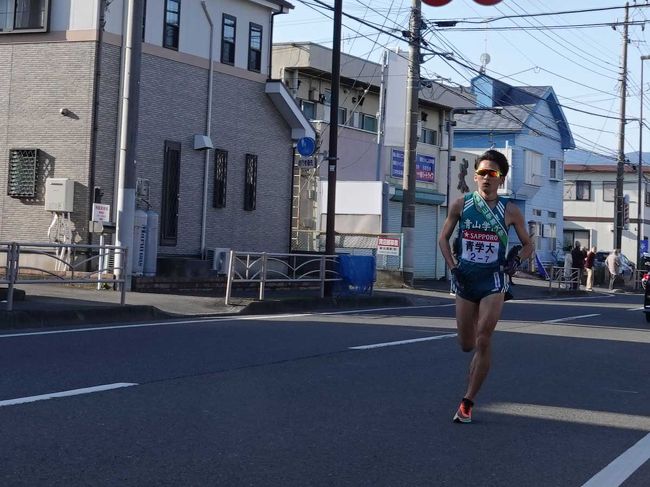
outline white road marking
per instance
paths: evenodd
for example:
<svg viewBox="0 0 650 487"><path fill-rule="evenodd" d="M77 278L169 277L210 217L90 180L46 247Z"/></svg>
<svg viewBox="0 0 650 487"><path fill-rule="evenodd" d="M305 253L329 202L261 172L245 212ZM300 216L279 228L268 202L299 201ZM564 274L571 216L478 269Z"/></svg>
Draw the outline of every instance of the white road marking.
<svg viewBox="0 0 650 487"><path fill-rule="evenodd" d="M0 407L33 402L55 398L63 397L86 394L133 386L137 386L137 383L114 383L103 385L90 387L46 394L12 399L0 401Z"/></svg>
<svg viewBox="0 0 650 487"><path fill-rule="evenodd" d="M637 311L646 309L643 307L645 306L639 306L641 307L631 308L630 308L625 311Z"/></svg>
<svg viewBox="0 0 650 487"><path fill-rule="evenodd" d="M582 487L617 487L621 485L650 458L650 434L648 434L613 461L597 474L584 484Z"/></svg>
<svg viewBox="0 0 650 487"><path fill-rule="evenodd" d="M601 314L588 314L584 315L581 315L573 316L551 320L547 320L542 322L543 323L557 323L576 319L592 317L598 316Z"/></svg>
<svg viewBox="0 0 650 487"><path fill-rule="evenodd" d="M451 334L441 335L436 336L405 340L381 343L366 345L361 346L349 347L349 349L356 350L361 350L370 349L393 346L408 344L419 342L435 340L440 339L456 337L458 335L455 333Z"/></svg>
<svg viewBox="0 0 650 487"><path fill-rule="evenodd" d="M263 320L274 320L291 318L317 316L351 314L360 314L368 312L374 312L430 308L438 308L456 306L452 302L451 304L391 307L368 309L361 309L338 311L315 313L300 313L276 315L256 315L234 316L214 316L199 318L189 318L185 320L181 320L123 325L97 326L92 327L57 330L14 333L0 335L0 339L33 336L73 333L96 332L100 331L167 326L182 324L198 324L216 321L240 321Z"/></svg>

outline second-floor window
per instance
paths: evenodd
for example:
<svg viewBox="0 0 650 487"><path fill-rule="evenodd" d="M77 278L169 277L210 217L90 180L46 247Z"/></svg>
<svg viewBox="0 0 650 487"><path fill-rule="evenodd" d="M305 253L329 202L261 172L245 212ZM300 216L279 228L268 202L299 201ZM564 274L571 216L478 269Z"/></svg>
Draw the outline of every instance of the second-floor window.
<svg viewBox="0 0 650 487"><path fill-rule="evenodd" d="M50 0L0 0L0 33L39 32L43 32L47 31L47 23Z"/></svg>
<svg viewBox="0 0 650 487"><path fill-rule="evenodd" d="M420 142L426 144L433 145L437 145L437 131L425 128L421 128Z"/></svg>
<svg viewBox="0 0 650 487"><path fill-rule="evenodd" d="M540 153L526 149L524 152L525 178L525 183L531 185L540 186L543 184L542 171L542 156Z"/></svg>
<svg viewBox="0 0 650 487"><path fill-rule="evenodd" d="M377 118L371 115L366 114L361 112L359 122L359 128L368 131L373 132L377 132Z"/></svg>
<svg viewBox="0 0 650 487"><path fill-rule="evenodd" d="M559 180L563 180L563 161L559 160L555 160L551 159L549 162L549 179Z"/></svg>
<svg viewBox="0 0 650 487"><path fill-rule="evenodd" d="M614 202L615 200L616 182L603 182L603 201L610 202Z"/></svg>
<svg viewBox="0 0 650 487"><path fill-rule="evenodd" d="M316 117L316 104L313 102L305 100L301 100L301 109L303 113L308 120L314 120Z"/></svg>
<svg viewBox="0 0 650 487"><path fill-rule="evenodd" d="M249 35L248 69L252 71L261 72L262 45L262 26L250 22Z"/></svg>
<svg viewBox="0 0 650 487"><path fill-rule="evenodd" d="M591 181L581 180L577 180L575 181L565 182L564 189L564 200L591 201Z"/></svg>
<svg viewBox="0 0 650 487"><path fill-rule="evenodd" d="M221 63L234 65L235 61L235 50L236 28L236 18L227 14L223 14L222 27L221 57Z"/></svg>
<svg viewBox="0 0 650 487"><path fill-rule="evenodd" d="M180 0L166 0L165 5L165 15L163 39L163 47L178 50L179 44L180 7Z"/></svg>

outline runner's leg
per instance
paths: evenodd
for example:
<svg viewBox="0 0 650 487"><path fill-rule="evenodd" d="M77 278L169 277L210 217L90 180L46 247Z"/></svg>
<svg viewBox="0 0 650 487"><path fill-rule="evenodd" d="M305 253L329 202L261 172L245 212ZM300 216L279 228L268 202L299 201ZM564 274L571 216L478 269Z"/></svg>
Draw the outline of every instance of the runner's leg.
<svg viewBox="0 0 650 487"><path fill-rule="evenodd" d="M497 293L489 295L482 299L478 307L478 318L476 326L475 345L475 352L470 365L469 381L467 391L465 397L473 401L489 371L491 360L491 340L493 332L500 317L504 301L504 293Z"/></svg>

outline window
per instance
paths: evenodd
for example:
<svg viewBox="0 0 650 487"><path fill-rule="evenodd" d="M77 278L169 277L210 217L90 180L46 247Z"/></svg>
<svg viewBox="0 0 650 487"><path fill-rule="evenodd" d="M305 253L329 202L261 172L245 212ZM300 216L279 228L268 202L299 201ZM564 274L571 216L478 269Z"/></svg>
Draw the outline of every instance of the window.
<svg viewBox="0 0 650 487"><path fill-rule="evenodd" d="M525 183L536 186L540 186L543 184L542 169L542 154L528 150L524 150Z"/></svg>
<svg viewBox="0 0 650 487"><path fill-rule="evenodd" d="M178 50L179 44L179 34L180 12L180 0L166 0L165 5L165 15L163 37L163 47L171 49Z"/></svg>
<svg viewBox="0 0 650 487"><path fill-rule="evenodd" d="M236 27L236 18L227 14L223 14L222 27L221 57L221 63L234 65L235 59L235 49Z"/></svg>
<svg viewBox="0 0 650 487"><path fill-rule="evenodd" d="M36 195L36 186L38 169L39 149L10 149L9 154L8 185L7 190L8 196L19 198L34 198Z"/></svg>
<svg viewBox="0 0 650 487"><path fill-rule="evenodd" d="M347 110L348 109L339 107L338 110L338 124L341 125L348 125L347 114Z"/></svg>
<svg viewBox="0 0 650 487"><path fill-rule="evenodd" d="M248 65L248 70L259 72L261 71L262 39L262 26L250 22L249 35L249 42Z"/></svg>
<svg viewBox="0 0 650 487"><path fill-rule="evenodd" d="M0 34L4 33L39 32L47 32L48 28L48 23L50 0L0 0Z"/></svg>
<svg viewBox="0 0 650 487"><path fill-rule="evenodd" d="M224 150L216 149L215 152L214 186L213 205L214 208L225 208L226 206L227 172L227 168L228 152Z"/></svg>
<svg viewBox="0 0 650 487"><path fill-rule="evenodd" d="M245 167L245 176L244 199L244 210L251 211L256 209L256 197L257 163L257 156L252 154L246 154Z"/></svg>
<svg viewBox="0 0 650 487"><path fill-rule="evenodd" d="M564 186L564 200L591 201L591 181L577 180L572 182L566 182Z"/></svg>
<svg viewBox="0 0 650 487"><path fill-rule="evenodd" d="M176 245L178 233L179 191L180 179L180 165L181 143L170 141L165 141L165 150L163 166L163 181L160 226L160 245Z"/></svg>
<svg viewBox="0 0 650 487"><path fill-rule="evenodd" d="M557 218L557 213L554 211L548 211L548 218L553 218L553 219Z"/></svg>
<svg viewBox="0 0 650 487"><path fill-rule="evenodd" d="M303 100L301 100L301 109L303 113L308 120L314 120L316 117L316 105L314 102Z"/></svg>
<svg viewBox="0 0 650 487"><path fill-rule="evenodd" d="M532 215L535 216L542 216L542 210L540 209L533 209L532 211Z"/></svg>
<svg viewBox="0 0 650 487"><path fill-rule="evenodd" d="M359 121L359 127L360 129L372 132L377 132L377 118L373 116L367 114L361 113Z"/></svg>
<svg viewBox="0 0 650 487"><path fill-rule="evenodd" d="M549 179L556 180L563 180L563 161L551 159L549 162Z"/></svg>
<svg viewBox="0 0 650 487"><path fill-rule="evenodd" d="M437 145L437 131L425 128L421 128L420 142L426 144L433 145Z"/></svg>
<svg viewBox="0 0 650 487"><path fill-rule="evenodd" d="M645 186L645 205L646 207L650 207L650 190L647 184Z"/></svg>
<svg viewBox="0 0 650 487"><path fill-rule="evenodd" d="M603 201L612 202L616 201L615 200L616 188L616 182L603 182Z"/></svg>

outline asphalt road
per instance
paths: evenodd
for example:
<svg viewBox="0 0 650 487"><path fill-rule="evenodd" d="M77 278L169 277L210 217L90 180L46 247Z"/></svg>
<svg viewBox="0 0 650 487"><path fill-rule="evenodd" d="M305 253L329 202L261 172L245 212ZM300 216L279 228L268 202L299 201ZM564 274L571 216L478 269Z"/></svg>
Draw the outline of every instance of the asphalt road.
<svg viewBox="0 0 650 487"><path fill-rule="evenodd" d="M0 334L0 486L532 486L647 487L650 483L650 328L640 310L639 295L594 295L564 299L508 302L495 336L493 369L479 396L472 425L460 425L450 422L464 390L469 357L456 346L453 303L434 306L271 317L241 317ZM53 392L64 397L47 398Z"/></svg>

